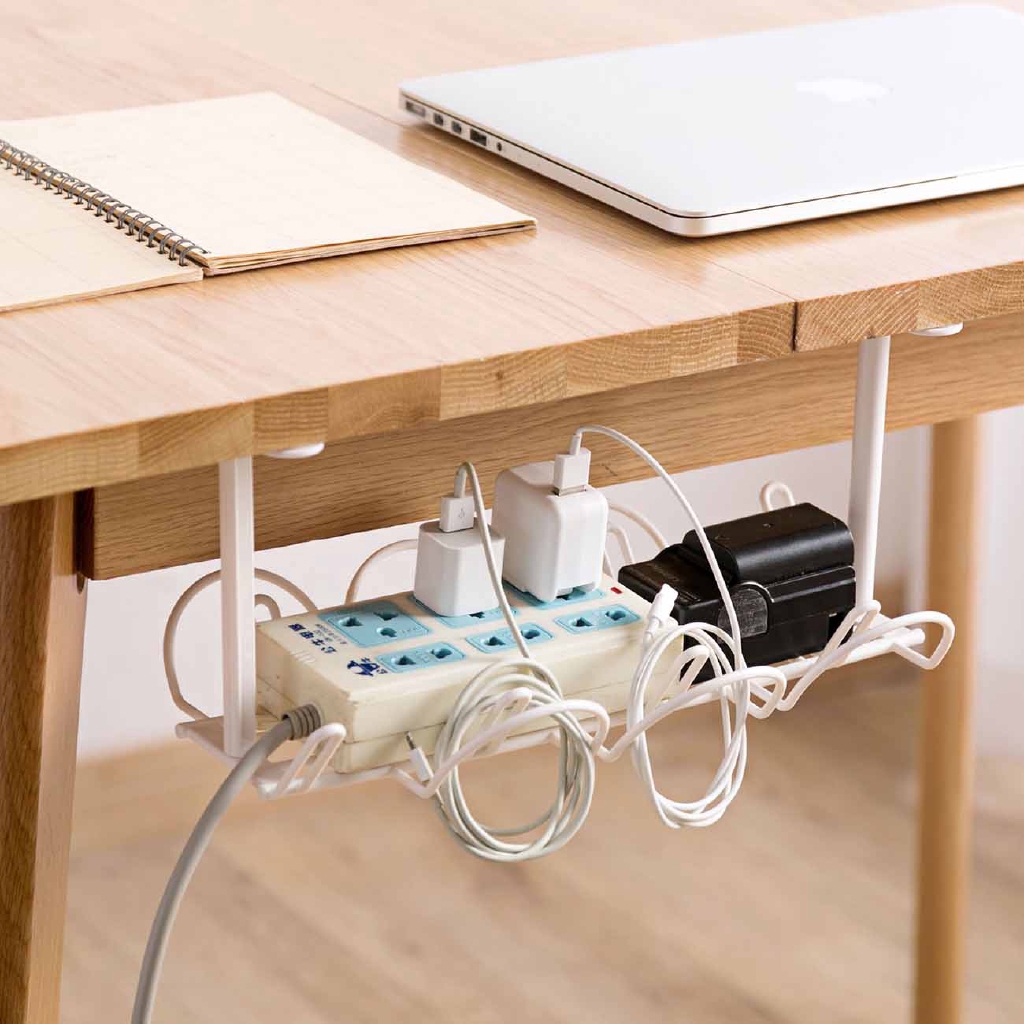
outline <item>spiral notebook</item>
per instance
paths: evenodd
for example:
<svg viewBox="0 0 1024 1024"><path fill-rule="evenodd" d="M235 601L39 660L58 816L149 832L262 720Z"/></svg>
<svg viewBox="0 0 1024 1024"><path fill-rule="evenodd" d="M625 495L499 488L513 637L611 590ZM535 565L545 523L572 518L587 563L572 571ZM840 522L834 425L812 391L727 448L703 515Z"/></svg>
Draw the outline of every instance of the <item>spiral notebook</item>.
<svg viewBox="0 0 1024 1024"><path fill-rule="evenodd" d="M0 311L190 280L212 275L382 248L487 235L533 227L532 218L403 158L271 92L236 97L0 123Z"/></svg>

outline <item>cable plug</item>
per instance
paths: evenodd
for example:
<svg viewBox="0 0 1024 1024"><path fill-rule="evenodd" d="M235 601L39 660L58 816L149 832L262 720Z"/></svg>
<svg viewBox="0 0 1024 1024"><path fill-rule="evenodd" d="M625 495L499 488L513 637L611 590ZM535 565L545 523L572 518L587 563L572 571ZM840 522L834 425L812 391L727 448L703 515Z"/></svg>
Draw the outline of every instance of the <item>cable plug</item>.
<svg viewBox="0 0 1024 1024"><path fill-rule="evenodd" d="M421 783L426 784L430 782L433 776L432 770L426 755L413 739L410 733L406 731L405 738L410 751L409 760L418 779Z"/></svg>
<svg viewBox="0 0 1024 1024"><path fill-rule="evenodd" d="M588 484L591 460L591 453L589 449L580 447L577 451L566 454L559 454L555 456L554 462L553 485L557 494L562 495L575 493L584 490Z"/></svg>
<svg viewBox="0 0 1024 1024"><path fill-rule="evenodd" d="M320 710L315 704L310 703L290 709L282 715L282 720L288 721L292 730L292 739L306 738L322 726L323 720Z"/></svg>
<svg viewBox="0 0 1024 1024"><path fill-rule="evenodd" d="M476 522L476 504L474 496L467 493L467 471L461 466L455 478L454 492L441 498L439 519L421 524L418 534L416 567L413 591L415 598L438 615L458 617L492 609L497 601L487 562L484 539L480 529L473 529ZM490 538L498 579L500 580L506 543L501 533L491 528Z"/></svg>
<svg viewBox="0 0 1024 1024"><path fill-rule="evenodd" d="M591 452L573 444L568 452L557 455L551 460L510 467L497 476L491 524L506 538L504 578L519 590L548 602L575 589L591 590L600 585L608 524L608 503L602 492L588 484Z"/></svg>
<svg viewBox="0 0 1024 1024"><path fill-rule="evenodd" d="M643 641L645 646L650 643L654 636L662 630L672 618L673 613L678 594L669 584L663 584L653 601L647 616Z"/></svg>
<svg viewBox="0 0 1024 1024"><path fill-rule="evenodd" d="M464 495L445 495L441 500L438 525L441 532L450 533L472 528L475 520L473 496Z"/></svg>

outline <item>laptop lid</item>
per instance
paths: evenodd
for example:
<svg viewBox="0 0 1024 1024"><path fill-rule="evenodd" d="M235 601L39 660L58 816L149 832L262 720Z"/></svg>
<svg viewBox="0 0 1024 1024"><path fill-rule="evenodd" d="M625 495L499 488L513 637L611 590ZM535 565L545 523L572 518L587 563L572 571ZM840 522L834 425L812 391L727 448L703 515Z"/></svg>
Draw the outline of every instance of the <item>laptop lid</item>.
<svg viewBox="0 0 1024 1024"><path fill-rule="evenodd" d="M995 184L978 183L978 188L1024 181L1024 17L996 6L950 6L445 75L403 83L403 94L472 123L531 152L677 217L705 218L860 194L912 184L950 182L949 194L966 191L962 178L996 170L1006 171Z"/></svg>

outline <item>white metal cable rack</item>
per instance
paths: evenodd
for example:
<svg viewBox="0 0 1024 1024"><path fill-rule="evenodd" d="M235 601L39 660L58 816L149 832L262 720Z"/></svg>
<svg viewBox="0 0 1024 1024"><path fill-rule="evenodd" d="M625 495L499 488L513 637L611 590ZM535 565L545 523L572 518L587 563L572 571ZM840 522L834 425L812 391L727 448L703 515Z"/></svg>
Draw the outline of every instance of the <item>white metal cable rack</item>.
<svg viewBox="0 0 1024 1024"><path fill-rule="evenodd" d="M254 608L261 606L280 614L273 597L255 592L257 579L280 586L311 612L315 605L286 579L255 569L252 458L244 457L219 464L221 570L195 582L182 596L171 615L165 653L172 699L191 719L176 726L177 736L191 739L232 766L255 740L258 732ZM890 620L878 610L874 592L890 344L889 336L862 340L859 350L851 465L848 523L855 543L856 607L867 609L844 641L842 628L818 668L830 668L895 653L921 667L932 668L941 660L952 641L952 626L944 615L922 612ZM253 780L262 797L274 799L315 789L345 786L380 778L393 778L423 798L434 795L444 772L424 777L413 762L341 774L328 765L347 733L340 723L326 723L309 736L289 760L264 764ZM223 641L223 715L210 718L183 698L173 670L173 628L187 601L220 577ZM554 739L556 729L511 735L522 719L523 695L513 688L494 703L491 728L475 736L446 770L467 759L534 746ZM625 722L625 712L612 715L593 702L566 699L565 707L582 716L593 736L596 755L612 761L637 735L672 711L672 700L655 709L610 749L602 747L609 728ZM773 667L772 674L791 683L813 672L821 655L811 655ZM792 494L784 484L771 481L760 493L765 509L792 502ZM931 653L922 653L926 640L924 624L940 624L943 636ZM276 452L276 458L305 458L318 454L323 444ZM915 332L924 335L955 335L962 324ZM618 529L611 532L628 553L628 541ZM768 712L781 704L779 693Z"/></svg>

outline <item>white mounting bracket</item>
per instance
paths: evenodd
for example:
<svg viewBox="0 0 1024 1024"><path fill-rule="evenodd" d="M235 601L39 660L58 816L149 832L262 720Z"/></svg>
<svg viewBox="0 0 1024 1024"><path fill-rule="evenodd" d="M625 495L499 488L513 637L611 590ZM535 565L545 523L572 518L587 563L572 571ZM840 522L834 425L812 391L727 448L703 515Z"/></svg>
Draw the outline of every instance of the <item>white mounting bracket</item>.
<svg viewBox="0 0 1024 1024"><path fill-rule="evenodd" d="M855 544L856 602L860 607L874 598L878 524L881 490L889 361L891 341L889 335L862 340L859 345L852 451L848 522ZM927 337L943 337L957 334L963 329L962 322L910 332L916 335Z"/></svg>
<svg viewBox="0 0 1024 1024"><path fill-rule="evenodd" d="M859 607L873 600L881 487L890 344L890 337L884 336L862 340L859 346L852 450L848 521L855 547L856 603Z"/></svg>
<svg viewBox="0 0 1024 1024"><path fill-rule="evenodd" d="M230 757L240 758L256 740L256 688L254 603L255 597L255 519L252 457L247 456L219 463L219 507L223 668L223 747ZM280 451L273 458L307 458L317 454L324 449L323 442Z"/></svg>
<svg viewBox="0 0 1024 1024"><path fill-rule="evenodd" d="M255 740L256 683L255 678L254 569L254 522L252 458L245 457L220 463L219 469L222 638L223 656L223 741L225 752L234 757L241 757Z"/></svg>

